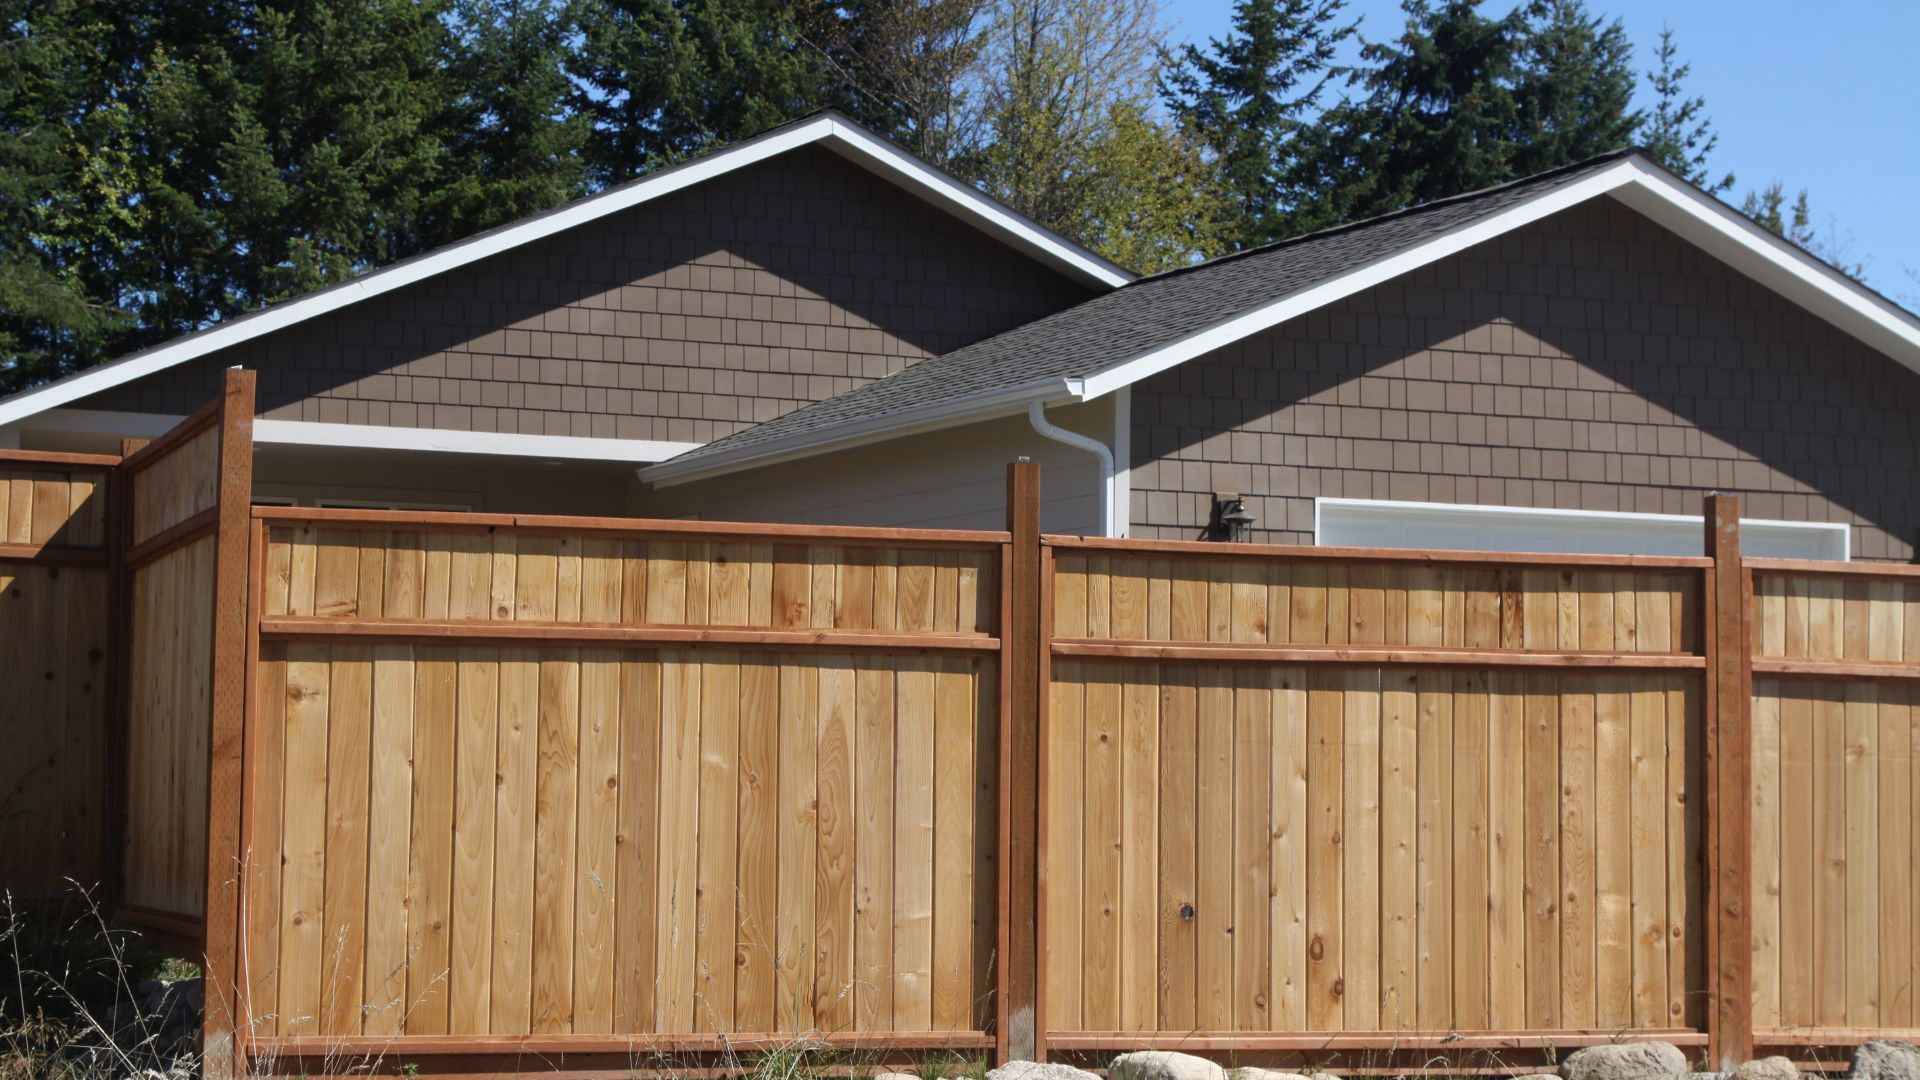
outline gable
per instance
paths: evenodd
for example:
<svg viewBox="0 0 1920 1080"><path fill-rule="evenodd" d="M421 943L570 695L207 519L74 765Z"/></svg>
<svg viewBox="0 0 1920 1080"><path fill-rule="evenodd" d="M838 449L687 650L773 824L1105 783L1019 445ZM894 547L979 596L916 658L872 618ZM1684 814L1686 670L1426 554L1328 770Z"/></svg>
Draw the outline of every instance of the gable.
<svg viewBox="0 0 1920 1080"><path fill-rule="evenodd" d="M1598 198L1152 376L1131 387L1135 536L1188 537L1203 523L1214 490L1245 494L1264 540L1313 544L1317 497L1697 516L1704 491L1738 492L1754 518L1850 524L1856 557L1911 559L1920 519L1910 493L1920 487L1920 376L1658 223L1613 199Z"/></svg>
<svg viewBox="0 0 1920 1080"><path fill-rule="evenodd" d="M540 215L260 311L0 401L0 426L193 362L230 363L222 353L339 312L350 312L335 323L350 327L391 322L391 311L368 313L367 302L411 290L426 302L456 300L459 309L441 314L435 325L396 344L413 352L442 351L472 338L476 319L503 333L524 329L524 314L504 323L477 305L535 298L546 309L579 301L592 306L592 291L630 285L647 270L605 265L638 254L659 261L669 257L657 243L702 238L691 229L635 238L622 250L571 249L562 256L597 261L591 271L551 269L530 289L514 270L508 288L498 288L499 267L550 240L600 231L625 212L659 204L747 170L835 176L822 187L801 183L761 190L769 199L829 196L854 184L868 204L856 211L799 219L797 211L817 212L815 205L759 210L758 242L806 249L806 256L766 265L750 261L721 265L730 271L803 267L815 275L863 275L871 279L952 286L933 301L967 313L996 301L968 295L967 288L1002 281L1062 304L1131 279L1125 271L1039 226L835 114L826 112ZM824 326L855 331L873 329L914 336L988 333L1007 324L989 318L983 331L969 323L897 327L878 318L830 320ZM317 343L359 348L396 348L391 327L372 335L329 328L304 334L301 341L267 350L277 357ZM796 289L751 294L803 301L849 302L795 280ZM689 211L696 225L714 215L755 216L754 209L706 204ZM431 282L464 269L480 286L435 292ZM903 246L874 232L922 226L929 236ZM364 356L322 360L334 372L370 372ZM990 265L940 277L942 258L982 261ZM922 302L886 295L856 297L861 303L883 306ZM421 398L396 404L477 405L475 401ZM705 307L695 311L647 311L634 314L715 316ZM815 337L793 347L818 348ZM694 339L703 344L737 344L731 341ZM805 317L786 325L817 325ZM664 214L669 224L687 215Z"/></svg>
<svg viewBox="0 0 1920 1080"><path fill-rule="evenodd" d="M260 371L260 411L267 419L701 443L858 385L1084 298L1085 288L821 148L806 147L609 217L84 399L79 407L130 412L185 413L236 363Z"/></svg>

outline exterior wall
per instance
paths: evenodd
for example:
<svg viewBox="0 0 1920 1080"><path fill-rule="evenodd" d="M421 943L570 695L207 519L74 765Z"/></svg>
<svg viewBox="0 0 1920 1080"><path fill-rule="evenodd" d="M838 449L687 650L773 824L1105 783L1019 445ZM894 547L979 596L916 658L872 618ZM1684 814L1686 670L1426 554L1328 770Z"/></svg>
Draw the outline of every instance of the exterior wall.
<svg viewBox="0 0 1920 1080"><path fill-rule="evenodd" d="M820 147L808 147L718 178L614 216L87 399L86 408L185 414L212 396L223 367L259 368L261 415L273 418L426 428L705 442L1066 306L1088 290Z"/></svg>
<svg viewBox="0 0 1920 1080"><path fill-rule="evenodd" d="M464 455L256 446L254 496L273 501L292 499L303 505L336 505L349 501L384 507L394 506L444 508L501 513L544 513L616 516L624 513L633 465L566 462L551 464L523 458L493 458Z"/></svg>
<svg viewBox="0 0 1920 1080"><path fill-rule="evenodd" d="M1701 495L1712 489L1742 493L1748 517L1851 523L1854 558L1911 560L1920 521L1920 378L1616 202L1602 198L1137 384L1132 392L1132 521L1136 537L1192 538L1204 523L1215 490L1245 493L1264 542L1312 543L1313 497L1326 496L1600 510L1699 514Z"/></svg>
<svg viewBox="0 0 1920 1080"><path fill-rule="evenodd" d="M1037 436L1023 415L923 434L694 483L636 490L631 511L639 516L867 526L1000 529L1005 527L1005 464L1024 455L1042 463L1042 528L1052 532L1085 534L1095 531L1098 520L1098 467L1091 454ZM1108 402L1049 410L1053 422L1103 440L1111 440L1113 412Z"/></svg>

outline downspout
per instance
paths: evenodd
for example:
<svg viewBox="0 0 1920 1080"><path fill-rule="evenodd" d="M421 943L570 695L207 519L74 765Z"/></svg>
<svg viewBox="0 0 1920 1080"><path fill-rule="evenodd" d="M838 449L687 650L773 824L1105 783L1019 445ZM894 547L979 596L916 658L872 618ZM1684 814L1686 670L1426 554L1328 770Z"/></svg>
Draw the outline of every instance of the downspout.
<svg viewBox="0 0 1920 1080"><path fill-rule="evenodd" d="M1036 401L1029 404L1028 417L1035 431L1044 437L1094 454L1100 462L1099 501L1100 511L1098 536L1114 536L1112 505L1115 470L1115 460L1112 450L1100 440L1056 426L1046 418L1043 403Z"/></svg>

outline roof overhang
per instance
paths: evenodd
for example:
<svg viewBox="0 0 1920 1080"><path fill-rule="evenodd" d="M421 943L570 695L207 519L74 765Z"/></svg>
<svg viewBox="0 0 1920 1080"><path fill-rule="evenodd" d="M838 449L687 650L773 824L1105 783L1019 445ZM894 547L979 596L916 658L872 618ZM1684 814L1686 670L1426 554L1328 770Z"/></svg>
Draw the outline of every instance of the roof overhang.
<svg viewBox="0 0 1920 1080"><path fill-rule="evenodd" d="M1096 399L1193 359L1600 196L1613 197L1767 287L1916 372L1920 372L1920 319L1647 159L1635 154L1581 179L1310 286L1279 297L1173 341L1161 343L1094 373L908 409L742 447L737 451L716 450L685 461L669 461L639 470L641 479L660 485L676 484L940 428L958 426L1024 408L1028 401L1059 404Z"/></svg>
<svg viewBox="0 0 1920 1080"><path fill-rule="evenodd" d="M785 126L606 191L304 296L291 299L0 401L0 426L71 402L594 221L805 146L818 145L886 179L1029 256L1086 285L1110 289L1134 279L1132 273L1049 230L839 115L826 113Z"/></svg>

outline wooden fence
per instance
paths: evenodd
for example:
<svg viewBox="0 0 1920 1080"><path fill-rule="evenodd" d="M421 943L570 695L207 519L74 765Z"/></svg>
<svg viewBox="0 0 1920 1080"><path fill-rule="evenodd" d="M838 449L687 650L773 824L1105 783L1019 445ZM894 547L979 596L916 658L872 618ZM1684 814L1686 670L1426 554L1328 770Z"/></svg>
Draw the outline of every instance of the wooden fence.
<svg viewBox="0 0 1920 1080"><path fill-rule="evenodd" d="M1637 1031L1689 1046L1706 1042L1705 877L1700 806L1703 756L1701 559L1489 557L1051 538L1052 668L1046 779L1046 1040L1060 1052L1110 1052L1143 1044L1257 1052L1569 1046Z"/></svg>
<svg viewBox="0 0 1920 1080"><path fill-rule="evenodd" d="M1719 1065L1775 1050L1829 1064L1867 1038L1920 1036L1920 573L1910 568L1741 558L1735 498L1708 498L1707 557L1528 556L1121 541L1039 535L1037 468L1011 466L1007 532L945 532L246 506L248 384L236 375L221 402L125 459L8 456L0 631L26 661L4 705L8 739L53 753L12 795L35 815L0 817L0 835L63 872L99 871L126 912L205 950L211 1073L331 1075L404 1063L447 1075L622 1070L817 1037L892 1058L954 1053L1096 1061L1119 1049L1162 1045L1253 1062L1349 1068L1538 1068L1569 1048L1622 1038L1665 1038Z"/></svg>
<svg viewBox="0 0 1920 1080"><path fill-rule="evenodd" d="M1752 667L1754 1026L1763 1045L1821 1041L1843 1032L1920 1029L1916 982L1920 982L1920 773L1920 695L1920 578L1914 568L1749 560L1753 581Z"/></svg>
<svg viewBox="0 0 1920 1080"><path fill-rule="evenodd" d="M988 1048L993 979L1002 535L257 508L258 665L250 747L244 951L253 1051L262 1067L309 1072L320 1059L391 1052L626 1057L637 1052L752 1046L815 1030L889 1047Z"/></svg>
<svg viewBox="0 0 1920 1080"><path fill-rule="evenodd" d="M6 657L8 671L0 697L0 726L7 752L0 756L0 852L5 852L4 886L20 899L50 899L65 893L69 879L89 886L101 881L110 856L105 824L110 787L105 780L110 692L107 661L110 612L109 488L119 459L114 456L0 451L0 656Z"/></svg>

